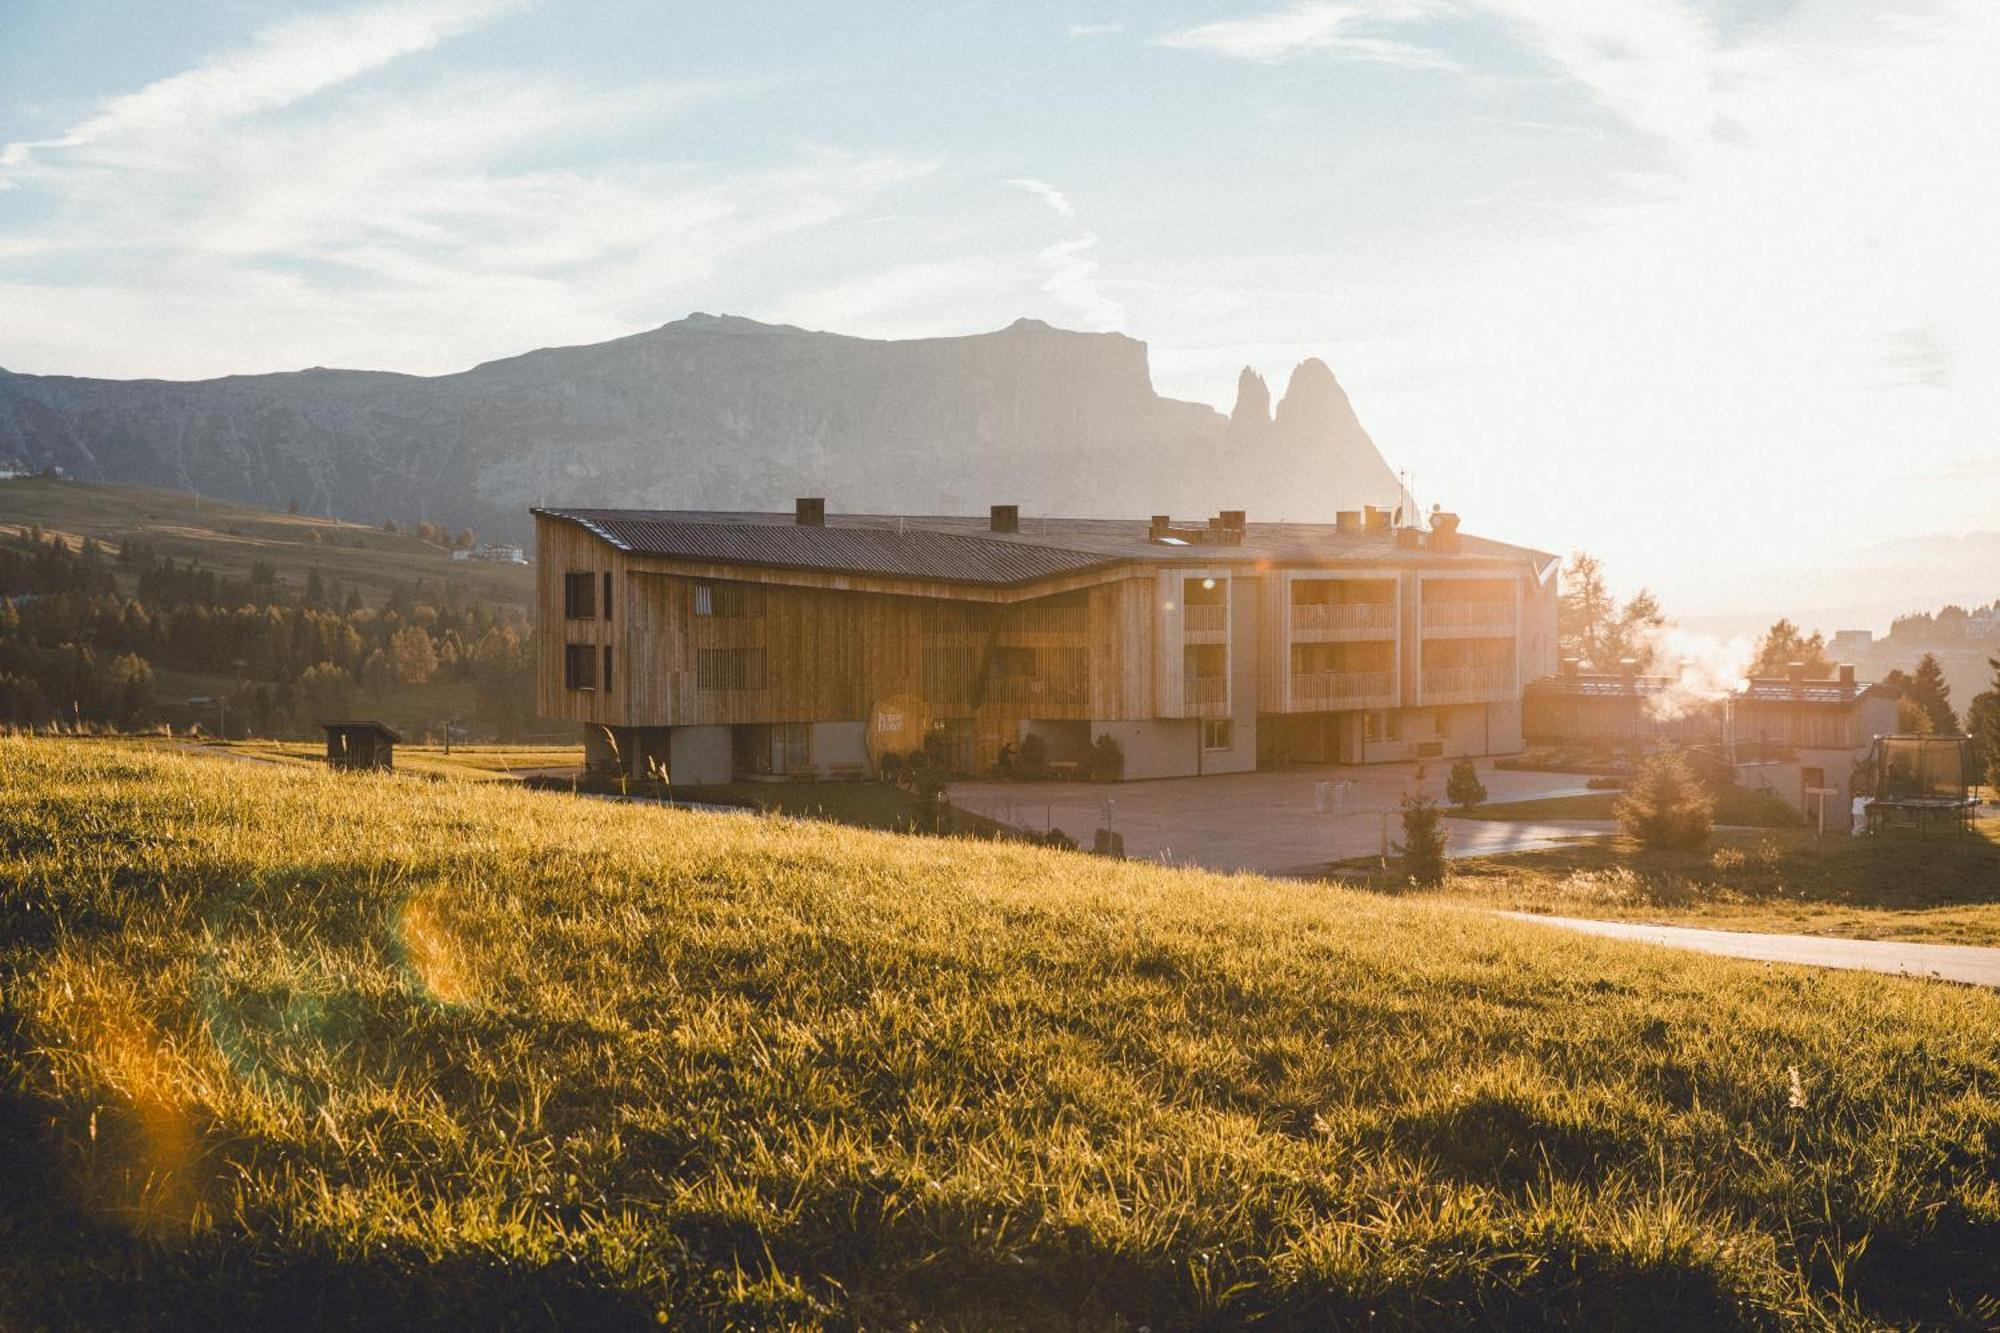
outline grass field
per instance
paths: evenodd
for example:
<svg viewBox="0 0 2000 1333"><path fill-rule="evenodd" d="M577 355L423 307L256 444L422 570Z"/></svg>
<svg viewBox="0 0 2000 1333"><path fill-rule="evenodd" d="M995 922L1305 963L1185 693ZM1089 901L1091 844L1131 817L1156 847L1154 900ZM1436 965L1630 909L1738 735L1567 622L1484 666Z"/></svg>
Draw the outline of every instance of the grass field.
<svg viewBox="0 0 2000 1333"><path fill-rule="evenodd" d="M584 761L582 745L453 745L448 754L441 745L403 743L395 747L395 765L400 770L424 775L481 781L506 780L527 772L563 768L580 768ZM207 742L208 748L248 757L317 768L325 766L325 743L258 739L245 741Z"/></svg>
<svg viewBox="0 0 2000 1333"><path fill-rule="evenodd" d="M1799 829L1717 833L1710 847L1696 852L1648 852L1622 838L1584 840L1541 851L1455 860L1442 894L1496 908L1758 930L2000 946L2000 818L1977 821L1969 838L1934 833L1925 839L1900 831L1860 839Z"/></svg>
<svg viewBox="0 0 2000 1333"><path fill-rule="evenodd" d="M205 499L181 492L33 477L0 480L0 532L24 532L33 526L80 541L88 535L113 550L132 539L178 561L198 560L207 568L240 580L260 561L270 564L292 587L301 588L314 568L348 588L359 588L370 605L379 605L396 584L428 579L438 586L449 580L477 600L526 607L532 595L532 573L527 566L451 560L447 551L407 533L389 534L380 528Z"/></svg>
<svg viewBox="0 0 2000 1333"><path fill-rule="evenodd" d="M1486 803L1466 809L1454 808L1448 812L1454 817L1499 821L1531 821L1581 819L1606 820L1617 818L1616 808L1622 794L1613 790L1507 802ZM1715 797L1714 818L1716 824L1763 828L1799 827L1803 821L1798 814L1779 797L1771 792L1728 786Z"/></svg>
<svg viewBox="0 0 2000 1333"><path fill-rule="evenodd" d="M1123 864L1005 844L899 837L804 821L699 815L470 783L348 776L121 744L0 738L0 1197L0 1327L751 1327L1103 1329L1570 1326L1595 1328L1840 1327L2000 1320L2000 995L1942 984L1779 969L1569 937L1431 901Z"/></svg>

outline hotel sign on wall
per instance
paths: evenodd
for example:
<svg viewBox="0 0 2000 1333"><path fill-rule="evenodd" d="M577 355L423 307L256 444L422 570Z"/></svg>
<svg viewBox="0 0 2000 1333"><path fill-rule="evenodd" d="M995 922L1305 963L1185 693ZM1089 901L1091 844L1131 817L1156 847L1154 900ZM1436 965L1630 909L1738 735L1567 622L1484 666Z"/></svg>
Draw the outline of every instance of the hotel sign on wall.
<svg viewBox="0 0 2000 1333"><path fill-rule="evenodd" d="M871 711L868 729L867 744L871 757L878 759L885 754L910 754L922 748L929 724L929 712L921 696L905 694L879 700Z"/></svg>

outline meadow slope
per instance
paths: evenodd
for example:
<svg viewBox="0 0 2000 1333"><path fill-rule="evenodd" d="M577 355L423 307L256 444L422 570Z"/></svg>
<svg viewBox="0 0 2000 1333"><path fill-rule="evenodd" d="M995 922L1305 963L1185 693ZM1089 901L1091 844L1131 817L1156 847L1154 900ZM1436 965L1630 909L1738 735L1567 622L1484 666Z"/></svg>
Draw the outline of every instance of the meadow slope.
<svg viewBox="0 0 2000 1333"><path fill-rule="evenodd" d="M1343 1326L1842 1327L2000 1319L2000 996L1938 984L1774 969L1570 937L1449 905L1102 861L1013 845L900 837L814 823L646 809L487 784L344 776L100 742L0 739L0 1318L0 1326L226 1326L1183 1328Z"/></svg>

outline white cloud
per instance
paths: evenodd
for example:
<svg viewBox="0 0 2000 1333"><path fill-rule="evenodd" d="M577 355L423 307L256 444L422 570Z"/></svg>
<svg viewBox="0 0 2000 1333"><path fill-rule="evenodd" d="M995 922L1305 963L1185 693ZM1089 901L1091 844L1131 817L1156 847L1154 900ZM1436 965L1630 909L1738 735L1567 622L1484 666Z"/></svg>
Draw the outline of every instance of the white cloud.
<svg viewBox="0 0 2000 1333"><path fill-rule="evenodd" d="M0 167L19 167L40 150L91 148L93 161L137 164L163 140L184 141L231 120L292 104L411 54L427 50L506 11L522 7L523 0L432 0L416 4L379 4L283 20L258 32L249 46L105 102L95 114L54 140L15 142L0 150Z"/></svg>
<svg viewBox="0 0 2000 1333"><path fill-rule="evenodd" d="M1287 9L1242 19L1222 20L1171 31L1155 39L1159 45L1178 49L1202 51L1244 61L1274 63L1314 54L1378 62L1412 68L1450 68L1455 63L1435 49L1382 36L1367 29L1409 22L1438 12L1435 5L1419 0L1394 0L1364 4L1330 3L1325 0L1306 0Z"/></svg>
<svg viewBox="0 0 2000 1333"><path fill-rule="evenodd" d="M1021 189L1042 199L1060 217L1066 220L1075 218L1075 207L1063 192L1043 181L1031 178L1016 178L1006 181L1008 185Z"/></svg>

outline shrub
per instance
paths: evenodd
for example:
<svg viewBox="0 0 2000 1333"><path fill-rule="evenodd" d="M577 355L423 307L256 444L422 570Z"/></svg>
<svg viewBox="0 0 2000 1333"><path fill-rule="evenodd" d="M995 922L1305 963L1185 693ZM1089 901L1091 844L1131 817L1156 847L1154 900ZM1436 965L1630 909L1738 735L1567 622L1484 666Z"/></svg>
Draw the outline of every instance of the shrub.
<svg viewBox="0 0 2000 1333"><path fill-rule="evenodd" d="M1471 758L1461 758L1454 763L1450 771L1445 790L1446 797L1454 805L1465 810L1482 803L1487 798L1488 792L1478 776L1475 764Z"/></svg>
<svg viewBox="0 0 2000 1333"><path fill-rule="evenodd" d="M1655 849L1692 849L1706 844L1712 830L1714 801L1682 757L1673 753L1661 753L1644 762L1615 808L1622 831L1647 847Z"/></svg>
<svg viewBox="0 0 2000 1333"><path fill-rule="evenodd" d="M1433 886L1442 882L1446 869L1446 848L1448 835L1441 822L1442 813L1436 803L1419 793L1409 793L1401 797L1401 820L1404 841L1395 848L1402 859L1403 867L1410 881L1418 885Z"/></svg>
<svg viewBox="0 0 2000 1333"><path fill-rule="evenodd" d="M1107 734L1098 737L1090 752L1087 768L1092 781L1109 782L1121 781L1124 773L1124 757L1120 743L1113 737Z"/></svg>

